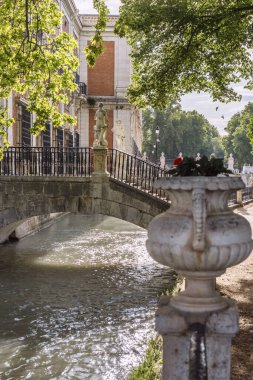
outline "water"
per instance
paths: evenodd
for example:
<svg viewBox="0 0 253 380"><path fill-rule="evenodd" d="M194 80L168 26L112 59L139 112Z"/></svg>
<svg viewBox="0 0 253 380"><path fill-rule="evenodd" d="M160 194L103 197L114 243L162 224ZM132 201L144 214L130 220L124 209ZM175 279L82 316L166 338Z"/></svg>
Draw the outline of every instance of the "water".
<svg viewBox="0 0 253 380"><path fill-rule="evenodd" d="M154 317L159 293L171 283L173 276L170 270L155 263L148 255L145 247L146 231L133 225L110 217L69 215L52 226L15 244L0 247L0 375L1 380L29 379L40 380L52 380L59 379L120 380L125 379L133 367L140 362L144 354L149 338L154 335Z"/></svg>

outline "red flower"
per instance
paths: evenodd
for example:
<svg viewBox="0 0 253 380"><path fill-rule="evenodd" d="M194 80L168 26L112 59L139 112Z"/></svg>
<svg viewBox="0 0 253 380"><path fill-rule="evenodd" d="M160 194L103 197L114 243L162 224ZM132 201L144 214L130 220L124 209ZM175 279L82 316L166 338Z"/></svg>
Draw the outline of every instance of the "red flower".
<svg viewBox="0 0 253 380"><path fill-rule="evenodd" d="M179 165L183 160L183 158L179 156L180 157L178 157L173 161L173 165Z"/></svg>

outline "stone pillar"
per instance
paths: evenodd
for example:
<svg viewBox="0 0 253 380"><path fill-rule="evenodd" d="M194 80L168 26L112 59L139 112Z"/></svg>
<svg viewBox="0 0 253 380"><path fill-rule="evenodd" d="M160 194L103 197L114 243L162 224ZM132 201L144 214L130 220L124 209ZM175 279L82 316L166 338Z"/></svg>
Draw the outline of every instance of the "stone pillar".
<svg viewBox="0 0 253 380"><path fill-rule="evenodd" d="M156 314L156 329L163 338L163 365L162 380L184 380L188 379L189 369L189 361L190 339L189 335L187 332L187 323L184 317L170 305L170 297L163 296L160 301L158 310Z"/></svg>
<svg viewBox="0 0 253 380"><path fill-rule="evenodd" d="M156 329L163 338L163 367L162 380L188 380L190 371L190 358L191 324L197 321L205 326L206 332L205 336L208 379L215 380L229 380L231 367L230 354L231 340L235 335L238 330L238 311L236 306L231 300L227 300L227 304L224 310L211 313L183 313L176 309L171 304L171 297L164 296L160 301L159 307L156 316Z"/></svg>
<svg viewBox="0 0 253 380"><path fill-rule="evenodd" d="M242 190L238 190L236 193L236 200L237 204L241 205L243 202L242 194Z"/></svg>
<svg viewBox="0 0 253 380"><path fill-rule="evenodd" d="M107 171L107 149L103 148L95 147L93 149L93 162L94 168L93 175L104 175L108 176L109 174Z"/></svg>
<svg viewBox="0 0 253 380"><path fill-rule="evenodd" d="M239 316L236 304L231 300L227 300L227 307L223 310L209 315L206 321L206 326L207 330L206 335L207 364L208 368L208 378L215 380L226 380L230 379L231 363L231 356L230 352L231 348L231 340L236 334L239 329Z"/></svg>
<svg viewBox="0 0 253 380"><path fill-rule="evenodd" d="M93 162L94 170L92 174L91 181L91 189L93 201L92 202L92 210L93 214L101 213L101 210L103 210L103 203L104 205L103 199L108 199L109 189L109 174L107 171L107 149L96 147L98 148L93 148Z"/></svg>

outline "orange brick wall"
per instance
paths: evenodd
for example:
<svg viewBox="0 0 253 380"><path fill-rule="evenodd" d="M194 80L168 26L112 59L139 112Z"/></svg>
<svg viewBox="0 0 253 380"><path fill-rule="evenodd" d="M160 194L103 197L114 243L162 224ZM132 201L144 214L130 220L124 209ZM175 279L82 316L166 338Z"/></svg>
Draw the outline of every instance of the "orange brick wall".
<svg viewBox="0 0 253 380"><path fill-rule="evenodd" d="M113 134L112 130L113 126L113 110L106 110L107 114L108 122L107 139L108 143L108 148L111 149L113 148ZM95 123L96 123L94 119L95 115L96 109L89 109L89 146L91 146L93 145L94 135L94 127Z"/></svg>
<svg viewBox="0 0 253 380"><path fill-rule="evenodd" d="M104 53L99 57L94 68L88 68L88 96L114 96L114 79L115 45L113 41L105 41L104 43L105 49Z"/></svg>

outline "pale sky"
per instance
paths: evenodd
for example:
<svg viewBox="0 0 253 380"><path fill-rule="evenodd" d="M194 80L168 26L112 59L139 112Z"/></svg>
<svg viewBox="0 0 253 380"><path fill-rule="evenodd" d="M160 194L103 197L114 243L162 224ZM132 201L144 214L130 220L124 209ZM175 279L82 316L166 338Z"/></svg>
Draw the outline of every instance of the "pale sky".
<svg viewBox="0 0 253 380"><path fill-rule="evenodd" d="M235 87L239 93L243 96L241 102L234 102L227 104L222 104L217 102L213 102L208 94L204 93L196 94L195 93L184 96L181 102L183 110L190 111L195 110L204 115L209 121L212 124L218 128L219 132L223 134L225 128L230 118L236 113L242 110L249 101L253 102L253 92L243 88L242 84ZM96 13L92 5L92 0L74 0L78 9L80 13L85 13L87 14ZM119 14L119 8L120 0L105 0L108 6L111 14ZM219 106L218 110L215 108Z"/></svg>
<svg viewBox="0 0 253 380"><path fill-rule="evenodd" d="M91 14L97 13L94 9L92 5L93 1L91 0L74 0L75 3L80 12L80 13L87 14ZM120 0L106 0L106 3L109 8L111 14L118 14L119 12L119 8Z"/></svg>
<svg viewBox="0 0 253 380"><path fill-rule="evenodd" d="M242 95L242 100L239 102L231 102L227 104L217 102L213 102L208 93L200 93L198 94L194 93L186 95L182 98L181 104L183 110L190 111L195 110L204 115L208 119L210 123L217 127L220 133L224 135L224 130L230 118L236 113L241 111L245 107L248 102L253 102L253 91L243 88L242 84L234 87L239 94ZM219 107L217 111L216 112L216 107Z"/></svg>

